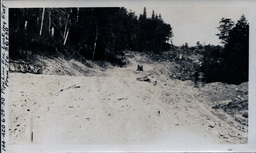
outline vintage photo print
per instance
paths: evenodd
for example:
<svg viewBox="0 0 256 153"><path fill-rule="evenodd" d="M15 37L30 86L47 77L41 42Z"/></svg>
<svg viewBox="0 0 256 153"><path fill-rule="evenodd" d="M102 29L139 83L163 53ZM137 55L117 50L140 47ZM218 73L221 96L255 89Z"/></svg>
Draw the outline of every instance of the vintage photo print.
<svg viewBox="0 0 256 153"><path fill-rule="evenodd" d="M102 152L117 151L122 152L141 151L145 152L160 151L221 151L252 152L256 150L255 123L255 70L254 61L256 57L255 48L255 40L256 2L248 0L244 1L211 1L165 0L157 1L153 0L145 1L105 1L101 0L93 1L15 1L3 0L1 4L1 133L1 151L6 152Z"/></svg>

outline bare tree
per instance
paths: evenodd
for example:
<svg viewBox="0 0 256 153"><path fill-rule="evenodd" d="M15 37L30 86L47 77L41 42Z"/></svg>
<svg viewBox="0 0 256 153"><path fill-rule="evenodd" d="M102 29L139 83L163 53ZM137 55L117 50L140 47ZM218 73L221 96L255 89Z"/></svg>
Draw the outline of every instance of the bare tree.
<svg viewBox="0 0 256 153"><path fill-rule="evenodd" d="M67 17L65 25L64 35L63 36L64 40L63 45L65 45L68 37L69 31L69 26L71 21L70 18L70 13L72 13L72 9L71 8L69 12L67 12Z"/></svg>
<svg viewBox="0 0 256 153"><path fill-rule="evenodd" d="M51 35L52 37L51 31L52 27L51 29L51 21L52 23L51 19L52 21L51 16L51 9L49 9L48 14L49 23L48 28L49 35Z"/></svg>
<svg viewBox="0 0 256 153"><path fill-rule="evenodd" d="M65 38L63 44L65 46L68 36L69 32L69 28L68 27L66 34L65 33Z"/></svg>
<svg viewBox="0 0 256 153"><path fill-rule="evenodd" d="M41 36L42 34L43 25L44 19L45 9L44 7L42 13L41 26L39 35Z"/></svg>
<svg viewBox="0 0 256 153"><path fill-rule="evenodd" d="M96 32L95 37L94 45L93 54L93 61L95 58L95 54L97 45L98 33L98 28L96 23L96 30L95 34Z"/></svg>

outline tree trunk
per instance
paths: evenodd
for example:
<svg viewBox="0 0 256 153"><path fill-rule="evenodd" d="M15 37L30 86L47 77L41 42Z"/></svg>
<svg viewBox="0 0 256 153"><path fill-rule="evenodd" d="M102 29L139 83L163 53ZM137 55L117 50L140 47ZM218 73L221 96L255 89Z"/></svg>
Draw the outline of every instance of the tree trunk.
<svg viewBox="0 0 256 153"><path fill-rule="evenodd" d="M24 27L25 32L27 28L28 21L25 20Z"/></svg>
<svg viewBox="0 0 256 153"><path fill-rule="evenodd" d="M69 12L66 20L66 21L64 33L63 37L65 40L66 36L68 30L69 16Z"/></svg>
<svg viewBox="0 0 256 153"><path fill-rule="evenodd" d="M63 39L65 39L67 30L67 24L65 24L65 27L63 35Z"/></svg>
<svg viewBox="0 0 256 153"><path fill-rule="evenodd" d="M45 12L45 8L43 8L42 16L41 25L39 36L41 36L43 27L44 17Z"/></svg>
<svg viewBox="0 0 256 153"><path fill-rule="evenodd" d="M48 13L49 17L48 16L49 20L49 24L48 31L50 36L51 34L51 11L50 9Z"/></svg>
<svg viewBox="0 0 256 153"><path fill-rule="evenodd" d="M62 19L60 16L58 19L58 25L61 29L62 27L62 21L61 23Z"/></svg>
<svg viewBox="0 0 256 153"><path fill-rule="evenodd" d="M19 29L20 25L20 15L18 13L17 18L17 31L19 31L20 27Z"/></svg>
<svg viewBox="0 0 256 153"><path fill-rule="evenodd" d="M79 18L79 8L77 8L77 15L76 24L78 22Z"/></svg>
<svg viewBox="0 0 256 153"><path fill-rule="evenodd" d="M98 33L97 24L96 26L96 33L94 45L93 52L93 61L95 58L95 54L97 45Z"/></svg>
<svg viewBox="0 0 256 153"><path fill-rule="evenodd" d="M68 29L66 34L65 37L63 45L65 46L68 36L69 32L69 29Z"/></svg>
<svg viewBox="0 0 256 153"><path fill-rule="evenodd" d="M68 37L69 31L69 25L70 21L69 20L71 11L72 13L72 8L69 13L68 11L68 13L65 26L64 35L63 36L64 40L63 45L65 45Z"/></svg>
<svg viewBox="0 0 256 153"><path fill-rule="evenodd" d="M39 28L39 24L40 20L38 16L37 18L37 28Z"/></svg>
<svg viewBox="0 0 256 153"><path fill-rule="evenodd" d="M51 37L54 37L54 27L52 27L51 30Z"/></svg>

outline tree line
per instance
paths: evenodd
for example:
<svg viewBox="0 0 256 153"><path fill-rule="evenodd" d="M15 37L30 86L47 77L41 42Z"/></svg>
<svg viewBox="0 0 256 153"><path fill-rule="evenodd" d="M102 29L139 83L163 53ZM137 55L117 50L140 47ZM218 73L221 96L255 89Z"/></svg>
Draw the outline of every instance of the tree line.
<svg viewBox="0 0 256 153"><path fill-rule="evenodd" d="M20 50L31 50L36 53L37 52L53 55L59 53L69 56L81 56L87 59L100 60L114 60L115 55L122 54L122 50L129 50L160 53L159 52L170 49L169 41L173 36L171 25L164 22L160 14L158 15L153 11L151 17L147 17L146 7L142 14L137 17L134 12L129 11L125 8L116 8L14 8L10 9L10 42L11 58L18 58Z"/></svg>
<svg viewBox="0 0 256 153"><path fill-rule="evenodd" d="M190 65L191 69L195 71L200 71L205 73L206 77L206 83L215 82L220 82L232 84L239 84L243 82L247 82L249 78L248 79L249 69L249 24L244 15L242 15L239 20L238 19L236 23L228 18L222 18L219 22L219 27L217 27L219 31L217 35L221 41L222 45L201 44L199 40L195 46L189 46L186 42L182 45L176 51L189 56L193 54L202 55L199 63L194 63L194 66Z"/></svg>
<svg viewBox="0 0 256 153"><path fill-rule="evenodd" d="M106 60L121 65L123 61L118 58L123 56L124 50L159 53L170 50L175 52L180 52L177 46L174 46L170 43L173 36L171 25L164 22L161 16L153 11L149 18L147 14L146 8L144 8L143 13L138 16L133 12L121 7L114 8L13 8L9 9L10 48L10 59L22 59L24 55L21 53L27 50L35 53L52 56L56 56L63 55L67 58L80 58L96 60ZM219 23L220 25L218 28L220 32L217 35L222 42L223 46L206 45L202 44L198 41L196 46L190 48L187 43L179 47L182 51L188 54L198 53L204 56L201 69L206 73L207 82L214 82L218 81L222 82L238 84L242 82L248 81L249 63L249 24L243 14L236 23L228 18L222 18Z"/></svg>

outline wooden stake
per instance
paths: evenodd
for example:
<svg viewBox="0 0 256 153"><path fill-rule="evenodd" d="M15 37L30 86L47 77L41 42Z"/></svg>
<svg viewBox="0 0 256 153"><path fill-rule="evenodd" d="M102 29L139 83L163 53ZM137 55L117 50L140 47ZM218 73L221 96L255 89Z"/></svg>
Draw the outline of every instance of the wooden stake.
<svg viewBox="0 0 256 153"><path fill-rule="evenodd" d="M31 138L31 142L33 142L33 118L31 118L30 123L32 124L30 124Z"/></svg>

